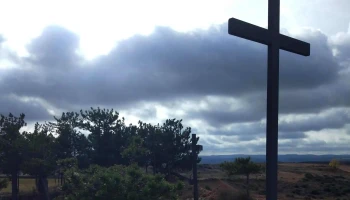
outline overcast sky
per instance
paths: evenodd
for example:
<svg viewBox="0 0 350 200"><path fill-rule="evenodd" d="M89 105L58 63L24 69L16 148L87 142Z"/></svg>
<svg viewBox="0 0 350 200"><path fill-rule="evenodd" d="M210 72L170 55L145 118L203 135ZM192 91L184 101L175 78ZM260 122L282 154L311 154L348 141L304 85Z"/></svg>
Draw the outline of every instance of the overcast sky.
<svg viewBox="0 0 350 200"><path fill-rule="evenodd" d="M128 123L135 123L139 120L152 123L161 123L168 118L183 119L184 123L200 136L200 143L204 145L203 155L244 153L265 154L265 134L267 57L266 46L228 35L227 22L229 18L234 17L262 27L267 27L267 0L179 1L150 0L146 1L85 1L13 0L2 2L0 11L0 113L6 115L10 112L17 114L24 112L31 128L34 122L51 121L54 115L59 115L64 111L74 111L96 107L113 108L121 113ZM280 51L280 80L279 153L289 153L338 154L350 153L350 23L350 0L281 0L281 33L311 43L311 57L305 57Z"/></svg>

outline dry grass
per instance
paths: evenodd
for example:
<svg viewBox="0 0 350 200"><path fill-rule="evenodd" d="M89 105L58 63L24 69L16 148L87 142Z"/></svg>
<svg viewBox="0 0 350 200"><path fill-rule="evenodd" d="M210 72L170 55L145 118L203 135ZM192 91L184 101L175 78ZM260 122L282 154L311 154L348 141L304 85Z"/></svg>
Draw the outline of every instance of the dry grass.
<svg viewBox="0 0 350 200"><path fill-rule="evenodd" d="M36 189L35 183L35 179L20 178L19 181L19 191L20 193L24 192L26 193L34 191L32 190L36 190L35 187ZM11 182L9 181L7 188L4 188L4 189L0 191L0 194L4 194L11 193L12 188L11 186ZM48 182L49 188L52 188L58 185L59 184L56 184L54 179L48 179Z"/></svg>
<svg viewBox="0 0 350 200"><path fill-rule="evenodd" d="M350 165L341 165L339 168L342 170L350 173Z"/></svg>
<svg viewBox="0 0 350 200"><path fill-rule="evenodd" d="M319 164L313 163L309 164L299 163L283 163L278 166L279 171L278 176L278 194L279 200L286 200L323 199L327 200L346 199L350 199L350 165L343 165L336 171L330 169L329 164ZM198 167L199 187L199 194L203 199L210 200L218 200L220 192L224 190L228 194L236 194L245 191L245 176L233 176L229 177L222 172L217 165L206 165ZM265 192L265 176L262 174L258 175L252 175L250 181L251 194L253 198L258 200L265 199L264 190ZM181 196L181 199L191 199L192 195L192 186L187 185L184 190ZM305 174L310 173L313 178L305 179ZM189 176L190 172L187 175Z"/></svg>

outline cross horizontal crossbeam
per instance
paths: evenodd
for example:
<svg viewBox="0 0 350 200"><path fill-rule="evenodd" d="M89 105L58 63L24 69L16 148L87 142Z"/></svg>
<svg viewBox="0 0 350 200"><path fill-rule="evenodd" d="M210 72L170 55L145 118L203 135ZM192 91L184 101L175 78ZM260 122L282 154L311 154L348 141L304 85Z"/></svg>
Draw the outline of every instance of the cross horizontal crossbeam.
<svg viewBox="0 0 350 200"><path fill-rule="evenodd" d="M230 18L228 24L228 31L230 35L238 36L239 37L257 42L263 44L267 45L271 45L273 41L279 40L279 48L283 50L295 53L301 55L306 56L310 56L310 44L281 34L279 34L279 38L274 38L272 32L267 29L233 18Z"/></svg>

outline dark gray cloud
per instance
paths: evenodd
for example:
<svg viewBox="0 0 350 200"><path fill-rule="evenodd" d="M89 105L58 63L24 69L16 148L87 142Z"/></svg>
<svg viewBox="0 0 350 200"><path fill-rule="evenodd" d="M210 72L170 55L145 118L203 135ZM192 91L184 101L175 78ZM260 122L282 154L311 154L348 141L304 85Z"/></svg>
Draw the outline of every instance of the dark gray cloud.
<svg viewBox="0 0 350 200"><path fill-rule="evenodd" d="M53 68L57 68L60 70L65 70L70 67L78 67L80 59L77 55L76 52L79 46L79 37L72 32L68 30L61 27L53 26L49 26L44 29L40 37L34 39L27 47L30 57L26 59L31 63L37 67L50 68L47 70L52 70Z"/></svg>
<svg viewBox="0 0 350 200"><path fill-rule="evenodd" d="M165 27L159 27L149 36L135 36L120 42L107 56L103 56L89 63L81 63L75 52L78 46L78 38L72 33L60 27L50 27L45 30L40 37L32 41L28 48L31 55L27 60L32 64L44 66L44 68L34 67L27 70L19 69L9 71L2 81L1 91L7 92L11 91L18 95L37 96L47 100L59 107L64 107L70 105L91 105L100 104L105 105L126 104L144 100L168 100L179 97L186 97L207 95L236 96L262 91L266 88L266 47L258 44L227 35L227 23L219 26L214 26L205 31L195 31L188 33L181 33ZM306 32L302 38L313 43L312 56L308 59L282 52L281 59L281 86L282 90L311 89L332 82L337 78L337 66L330 51L327 47L325 36L319 32ZM11 88L6 82L16 82Z"/></svg>
<svg viewBox="0 0 350 200"><path fill-rule="evenodd" d="M346 153L347 155L350 150L350 148L348 144L333 144L322 141L310 142L306 142L303 140L299 140L301 141L291 141L287 144L285 144L279 145L279 151L282 152L295 152L296 147L300 153L308 153L331 154Z"/></svg>
<svg viewBox="0 0 350 200"><path fill-rule="evenodd" d="M50 115L46 109L39 103L35 101L32 100L22 101L17 98L13 96L4 96L0 97L0 114L7 116L10 113L15 114L13 115L18 116L22 113L26 114L25 120L28 122L37 121L41 121L53 119L52 115Z"/></svg>
<svg viewBox="0 0 350 200"><path fill-rule="evenodd" d="M119 110L128 110L128 114L146 118L156 118L158 110L151 106L142 106L142 102L151 102L155 104L170 104L177 100L172 109L182 109L181 104L184 99L196 100L209 95L221 98L231 97L240 102L234 109L228 109L228 104L219 102L212 105L209 101L207 109L189 109L183 118L203 120L216 129L208 133L212 135L226 137L227 141L251 142L265 137L265 125L260 122L265 116L266 96L267 50L266 46L227 35L227 23L213 26L207 30L199 30L186 33L177 32L169 28L163 27L156 28L153 33L147 36L137 35L119 42L109 54L87 62L76 53L79 47L79 37L65 28L54 26L47 27L39 37L33 40L27 47L30 56L23 59L12 53L7 55L19 67L8 69L1 69L0 82L0 92L5 96L13 94L19 97L31 97L43 99L59 109L70 110L77 110L96 106L113 107ZM299 35L292 36L311 43L311 57L304 57L281 51L280 72L280 115L314 113L314 117L304 120L295 120L290 123L280 122L280 139L292 141L302 145L306 136L304 132L312 130L316 131L328 128L342 128L349 120L349 115L344 112L350 105L350 73L346 72L350 67L343 63L349 59L350 50L347 46L347 36L329 44L329 38L319 31L306 30ZM41 104L16 100L10 101L7 97L0 99L0 113L11 111L24 112L34 120L52 119ZM223 149L221 140L211 138L204 140L208 146L213 145L213 149ZM249 151L265 152L265 144L258 143L247 147ZM344 111L323 115L316 115L330 109L344 107ZM293 147L281 146L283 150L293 150ZM239 145L232 150L238 151L244 147ZM338 51L337 56L333 56L332 49ZM228 129L222 128L229 123L231 127ZM200 135L202 127L197 127ZM304 151L312 150L305 146ZM331 150L331 145L326 144Z"/></svg>
<svg viewBox="0 0 350 200"><path fill-rule="evenodd" d="M285 88L292 89L310 89L319 87L330 83L337 79L337 73L339 69L339 65L333 57L331 49L328 44L328 37L319 31L312 30L308 30L303 32L298 38L311 44L311 54L309 57L305 57L287 52L285 51L281 51L280 72L280 81L282 92Z"/></svg>
<svg viewBox="0 0 350 200"><path fill-rule="evenodd" d="M286 132L280 131L278 137L280 139L296 139L305 138L307 137L305 133L301 132Z"/></svg>
<svg viewBox="0 0 350 200"><path fill-rule="evenodd" d="M284 121L280 122L280 127L278 128L282 131L292 132L295 131L318 131L324 129L336 129L343 128L345 124L349 123L350 121L350 110L346 109L337 109L339 110L334 110L329 112L323 113L316 115L312 115L305 118L302 118L294 120L290 122Z"/></svg>
<svg viewBox="0 0 350 200"><path fill-rule="evenodd" d="M255 111L245 107L238 110L232 111L207 110L190 113L190 117L195 117L199 119L205 119L210 125L214 126L218 126L233 123L248 122L252 122L260 120L263 117L257 113Z"/></svg>
<svg viewBox="0 0 350 200"><path fill-rule="evenodd" d="M230 130L219 130L211 131L207 134L214 135L219 138L221 138L222 141L235 143L244 142L254 141L258 139L265 139L266 137L266 131L265 126L257 123L251 123L249 126L248 124L241 126L243 125L238 125ZM280 131L279 134L279 139L295 139L306 138L306 137L305 133L301 132L292 132Z"/></svg>
<svg viewBox="0 0 350 200"><path fill-rule="evenodd" d="M340 61L343 62L350 63L350 59L349 55L350 49L350 32L348 33L341 32L343 33L339 33L332 37L331 38L330 42L332 46L336 51L335 57ZM350 23L349 25L349 31L350 29Z"/></svg>
<svg viewBox="0 0 350 200"><path fill-rule="evenodd" d="M219 141L202 137L201 137L199 141L200 144L204 146L205 153L204 151L203 153L211 155L212 154L233 154L248 153L252 153L256 154L259 153L264 154L265 152L265 144L260 143L252 144L248 144L233 140L229 140L224 143L222 139L219 139ZM226 139L228 138L223 138Z"/></svg>
<svg viewBox="0 0 350 200"><path fill-rule="evenodd" d="M290 139L307 138L305 132L314 131L320 131L326 129L339 129L346 128L346 125L350 123L350 109L344 108L340 109L333 109L314 114L300 115L293 115L292 118L285 116L280 117L279 128L279 139ZM266 124L260 121L254 121L256 122L242 123L236 122L228 126L215 126L218 127L222 127L209 132L211 135L215 135L223 137L233 137L239 141L249 141L254 140L258 138L266 138Z"/></svg>
<svg viewBox="0 0 350 200"><path fill-rule="evenodd" d="M336 81L330 84L312 89L282 90L280 92L279 110L281 115L286 114L316 114L331 108L348 108L350 105L350 81L350 73L342 73ZM236 110L231 110L212 107L212 109L196 111L189 113L189 116L204 119L210 124L226 124L242 122L249 122L258 121L265 118L266 114L266 92L264 91L241 96L240 101L244 102L243 107ZM317 119L317 122L310 121L310 125L308 121L303 122L309 126L313 126L318 123L319 129L325 127L334 128L334 126L340 127L350 119L343 114L339 115L336 114L324 117L323 121ZM298 125L294 127L298 130Z"/></svg>
<svg viewBox="0 0 350 200"><path fill-rule="evenodd" d="M263 133L265 133L265 128L266 128L265 124L259 122L255 122L253 123L237 123L230 126L231 127L218 128L210 132L211 135L228 136L232 136L251 135L255 135Z"/></svg>

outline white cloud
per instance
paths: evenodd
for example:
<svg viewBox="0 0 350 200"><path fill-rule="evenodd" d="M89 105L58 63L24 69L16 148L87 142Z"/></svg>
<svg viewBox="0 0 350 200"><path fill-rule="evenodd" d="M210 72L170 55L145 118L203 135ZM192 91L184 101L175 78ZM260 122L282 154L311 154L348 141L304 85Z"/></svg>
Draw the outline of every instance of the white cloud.
<svg viewBox="0 0 350 200"><path fill-rule="evenodd" d="M15 0L4 3L0 9L0 31L7 39L0 47L0 91L3 95L0 107L1 112L25 110L31 120L43 121L53 114L58 115L63 111L75 111L93 106L116 108L128 123L136 124L138 120L154 124L161 123L168 118L182 118L185 126L191 126L201 139L200 143L204 144L204 154L233 153L263 153L265 149L266 64L266 47L228 35L226 22L231 16L263 27L267 26L267 2L259 0L243 1L162 1L158 0L144 1L22 1ZM349 85L349 34L343 29L344 13L339 5L329 6L340 11L332 11L338 23L313 24L317 20L326 18L316 0L306 2L286 0L281 3L281 26L284 33L311 43L311 57L303 58L285 52L281 52L280 133L280 152L289 153L294 151L303 152L338 152L349 150L345 145L349 143ZM60 25L49 28L41 35L43 28L53 24ZM329 35L330 29L335 30L337 34ZM322 6L327 6L330 2L323 1ZM346 1L339 1L345 8ZM137 33L145 36L132 36ZM164 27L153 28L160 25ZM106 56L95 57L102 54Z"/></svg>

